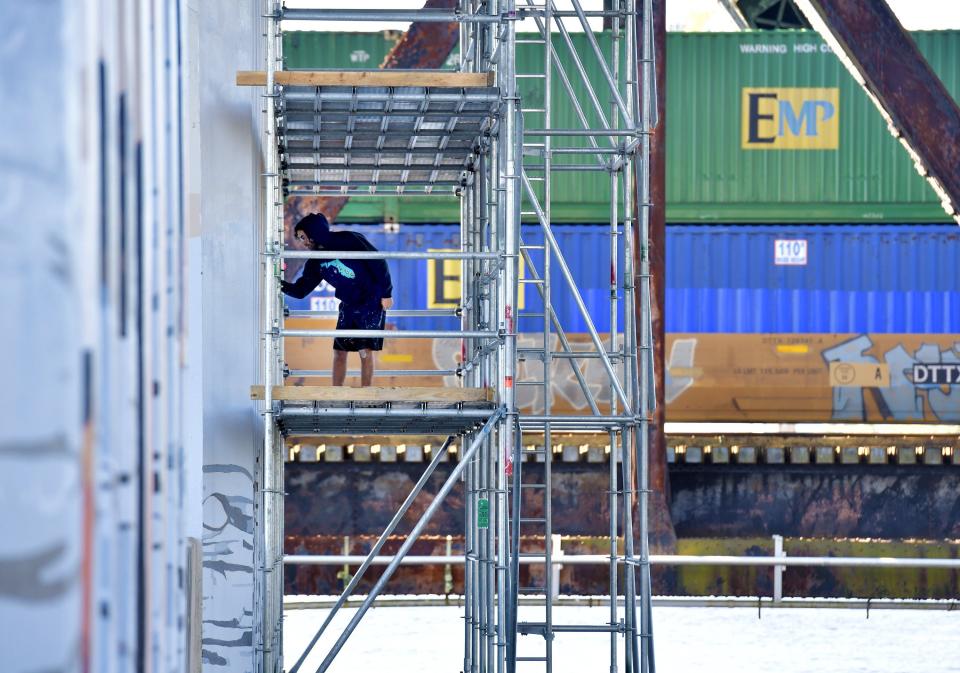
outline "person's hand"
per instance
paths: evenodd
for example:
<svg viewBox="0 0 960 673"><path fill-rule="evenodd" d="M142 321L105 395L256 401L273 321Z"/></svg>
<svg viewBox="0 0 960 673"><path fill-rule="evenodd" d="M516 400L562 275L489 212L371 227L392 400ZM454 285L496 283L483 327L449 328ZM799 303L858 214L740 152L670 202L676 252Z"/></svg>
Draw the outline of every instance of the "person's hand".
<svg viewBox="0 0 960 673"><path fill-rule="evenodd" d="M393 298L382 298L381 301L382 308L385 310L392 308L393 304Z"/></svg>

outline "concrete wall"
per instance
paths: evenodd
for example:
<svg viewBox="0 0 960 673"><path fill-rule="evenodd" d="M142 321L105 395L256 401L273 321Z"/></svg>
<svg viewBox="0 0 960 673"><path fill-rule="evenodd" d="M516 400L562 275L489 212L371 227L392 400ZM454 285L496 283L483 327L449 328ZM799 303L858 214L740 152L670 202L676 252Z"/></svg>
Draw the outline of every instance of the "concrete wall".
<svg viewBox="0 0 960 673"><path fill-rule="evenodd" d="M5 382L0 398L0 479L0 671L182 671L187 665L183 576L186 567L183 423L183 297L180 102L180 1L90 0L7 4L0 35L5 61L0 84L8 102L0 112L0 297L6 323L0 334L0 366Z"/></svg>
<svg viewBox="0 0 960 673"><path fill-rule="evenodd" d="M10 96L16 92L18 104L0 107L0 123L3 128L0 165L0 297L8 327L0 331L0 367L6 381L0 392L0 501L4 520L0 545L0 668L11 671L40 670L62 671L77 670L82 634L82 598L86 590L80 573L84 556L84 497L90 493L90 482L84 479L83 458L88 448L84 431L85 388L80 293L80 252L70 243L84 244L82 231L70 237L64 229L76 166L68 166L68 126L58 113L69 108L68 68L70 48L62 32L50 27L63 26L69 17L65 2L23 3L6 9L0 33L0 46L7 55L20 54L13 65L0 68L0 89ZM58 193L62 197L41 207L37 195ZM47 128L43 136L34 133L40 124ZM61 637L50 640L43 633L60 633ZM48 496L39 507L37 497L44 492ZM36 310L36 299L42 299L43 310Z"/></svg>
<svg viewBox="0 0 960 673"><path fill-rule="evenodd" d="M235 70L258 67L260 4L210 0L88 0L78 3L53 1L5 6L0 45L7 59L0 73L0 88L13 103L0 107L0 295L6 326L0 333L0 506L0 670L12 673L43 671L199 671L201 645L191 651L186 620L198 607L188 604L200 573L190 576L188 537L202 537L203 660L207 670L243 673L255 669L252 643L254 482L260 431L247 389L257 378L257 224L259 220L258 92L233 86Z"/></svg>
<svg viewBox="0 0 960 673"><path fill-rule="evenodd" d="M187 3L191 54L189 90L196 96L188 114L191 128L189 196L191 255L200 259L200 288L195 274L190 292L194 305L199 292L201 320L200 343L192 342L202 370L203 538L203 613L202 656L204 671L243 673L254 670L252 618L254 611L254 561L253 557L255 457L260 446L259 417L249 400L248 387L257 380L258 286L257 264L259 208L259 90L234 86L236 70L262 67L258 57L260 3L238 3L227 0L191 0Z"/></svg>

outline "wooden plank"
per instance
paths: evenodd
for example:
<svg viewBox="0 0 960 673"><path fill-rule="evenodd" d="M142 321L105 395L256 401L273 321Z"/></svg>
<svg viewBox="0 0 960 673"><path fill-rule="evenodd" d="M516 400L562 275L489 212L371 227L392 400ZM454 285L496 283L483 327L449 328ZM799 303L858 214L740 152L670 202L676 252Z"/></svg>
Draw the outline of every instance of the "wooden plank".
<svg viewBox="0 0 960 673"><path fill-rule="evenodd" d="M338 402L361 401L404 402L437 402L450 404L460 402L486 402L494 400L494 391L489 388L404 387L383 387L377 386L359 387L337 386L274 386L273 391L274 399L292 401L334 401ZM251 400L264 400L264 385L253 385L250 392Z"/></svg>
<svg viewBox="0 0 960 673"><path fill-rule="evenodd" d="M281 85L304 86L405 87L428 87L469 88L494 86L495 78L494 73L468 73L422 70L372 70L368 71L278 71L275 76L276 83ZM237 71L236 84L240 86L266 86L266 71Z"/></svg>

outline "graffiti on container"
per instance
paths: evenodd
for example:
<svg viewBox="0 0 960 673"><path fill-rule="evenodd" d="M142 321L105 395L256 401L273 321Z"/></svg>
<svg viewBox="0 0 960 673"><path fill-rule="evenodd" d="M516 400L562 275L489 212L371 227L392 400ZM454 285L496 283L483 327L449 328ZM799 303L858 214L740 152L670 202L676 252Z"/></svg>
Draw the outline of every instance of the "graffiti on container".
<svg viewBox="0 0 960 673"><path fill-rule="evenodd" d="M610 379L601 361L596 358L578 360L566 358L551 361L550 373L550 409L563 408L581 411L589 408L589 402L583 388L584 384L597 405L607 404L611 401ZM456 340L434 340L432 348L434 365L441 369L456 368L460 363L460 346ZM545 412L544 386L524 385L517 388L517 405L527 413L539 414ZM542 381L544 368L541 360L535 356L529 356L519 363L517 381ZM517 349L542 349L542 335L524 333L517 336ZM591 342L572 341L568 345L573 352L596 352ZM552 352L562 352L564 348L558 335L552 335ZM457 385L456 376L448 376L445 380L445 385ZM622 342L621 336L612 350L620 349ZM603 342L610 349L607 338Z"/></svg>
<svg viewBox="0 0 960 673"><path fill-rule="evenodd" d="M694 361L697 342L697 338L677 338L672 344L665 374L665 397L667 403L671 403L681 395L684 391L693 386L698 372L694 367Z"/></svg>
<svg viewBox="0 0 960 673"><path fill-rule="evenodd" d="M928 410L941 422L960 422L960 377L960 343L953 344L953 348L928 343L920 345L911 353L901 343L885 352L882 363L875 355L867 354L875 345L869 335L859 335L821 352L826 363L869 364L886 365L889 372L889 384L884 387L834 386L832 390L832 415L835 420L862 420L866 418L866 404L868 395L876 405L885 421L923 421Z"/></svg>

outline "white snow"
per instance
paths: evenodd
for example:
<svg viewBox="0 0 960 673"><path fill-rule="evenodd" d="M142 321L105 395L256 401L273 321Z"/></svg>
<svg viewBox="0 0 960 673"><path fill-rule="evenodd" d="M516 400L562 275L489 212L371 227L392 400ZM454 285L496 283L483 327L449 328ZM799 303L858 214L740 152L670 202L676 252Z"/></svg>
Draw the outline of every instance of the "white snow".
<svg viewBox="0 0 960 673"><path fill-rule="evenodd" d="M764 609L759 620L755 608L654 607L656 665L661 673L755 673L960 673L960 615L956 611L871 610L869 620L862 609ZM401 673L457 673L463 669L463 615L459 607L385 607L371 609L329 670L333 673L355 673L381 669ZM554 643L554 672L559 673L608 673L609 634L557 634ZM285 666L289 670L327 614L327 609L298 609L286 611L284 630ZM608 619L608 607L554 607L554 624L601 624ZM335 637L355 612L352 608L341 611L302 670L314 672ZM521 636L520 655L541 654L544 640L535 636ZM521 608L520 620L542 620L542 608ZM543 671L542 664L529 663L518 665L518 671ZM622 669L622 639L619 648Z"/></svg>

